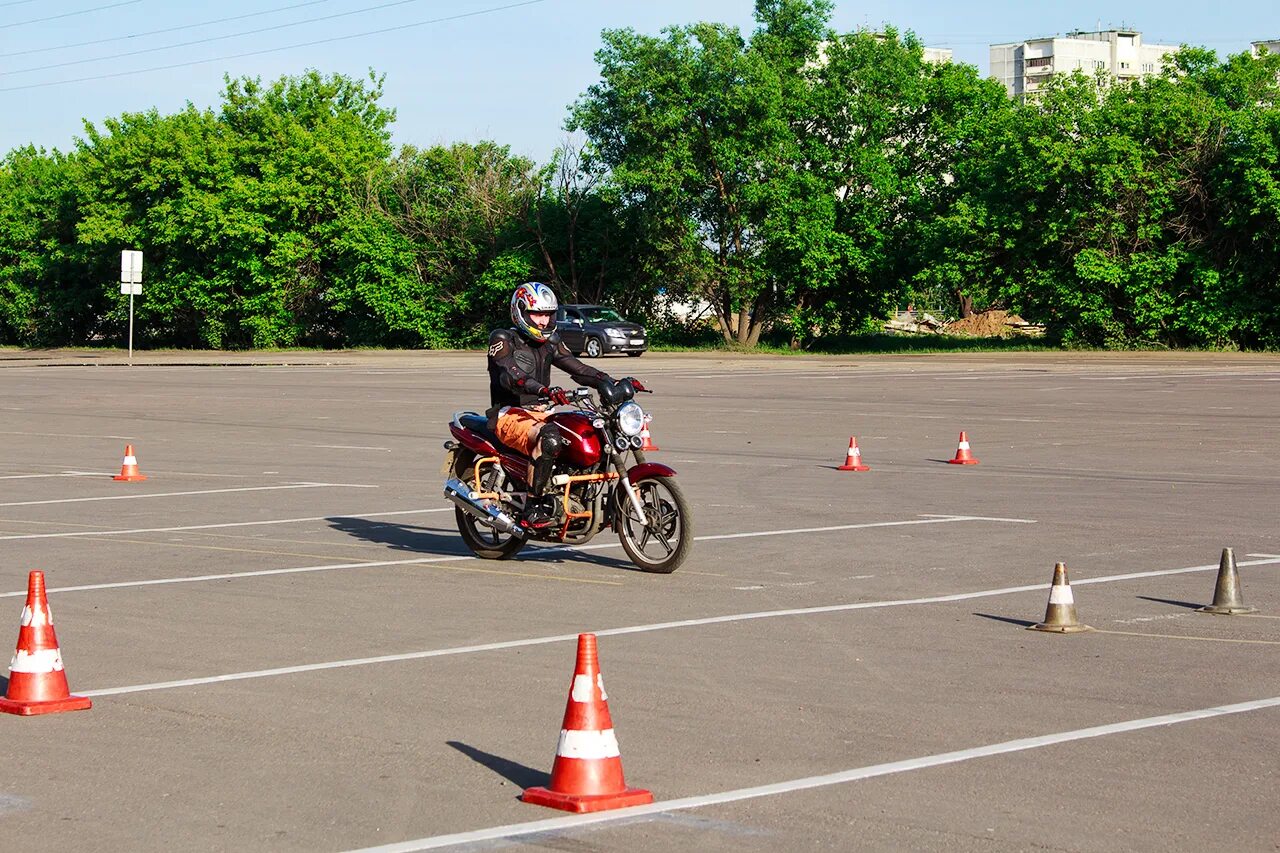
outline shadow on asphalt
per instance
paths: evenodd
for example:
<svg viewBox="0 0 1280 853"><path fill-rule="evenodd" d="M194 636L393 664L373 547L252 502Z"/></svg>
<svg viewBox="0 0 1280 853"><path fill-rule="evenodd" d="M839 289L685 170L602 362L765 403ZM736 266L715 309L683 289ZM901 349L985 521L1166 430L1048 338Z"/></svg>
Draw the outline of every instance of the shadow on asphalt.
<svg viewBox="0 0 1280 853"><path fill-rule="evenodd" d="M326 519L334 529L370 543L385 545L395 550L419 553L425 552L449 556L471 554L456 532L446 533L418 526L368 520L354 517L332 517Z"/></svg>
<svg viewBox="0 0 1280 853"><path fill-rule="evenodd" d="M1029 627L1038 623L1034 622L1036 621L1019 619L991 614L976 612L972 614L983 618L1015 625L1022 627Z"/></svg>
<svg viewBox="0 0 1280 853"><path fill-rule="evenodd" d="M447 745L460 752L479 764L491 770L522 789L537 786L547 786L550 781L550 774L489 753L458 741L446 741Z"/></svg>
<svg viewBox="0 0 1280 853"><path fill-rule="evenodd" d="M326 519L332 528L369 543L383 545L395 550L437 556L471 556L470 552L454 529L444 532L419 526L369 520L353 517L331 517ZM545 563L586 563L614 569L637 572L642 571L629 561L585 551L554 550L537 546L529 546L515 560Z"/></svg>
<svg viewBox="0 0 1280 853"><path fill-rule="evenodd" d="M1166 604L1184 608L1199 610L1205 605L1202 603L1195 603L1178 600L1139 595L1135 598L1152 602Z"/></svg>

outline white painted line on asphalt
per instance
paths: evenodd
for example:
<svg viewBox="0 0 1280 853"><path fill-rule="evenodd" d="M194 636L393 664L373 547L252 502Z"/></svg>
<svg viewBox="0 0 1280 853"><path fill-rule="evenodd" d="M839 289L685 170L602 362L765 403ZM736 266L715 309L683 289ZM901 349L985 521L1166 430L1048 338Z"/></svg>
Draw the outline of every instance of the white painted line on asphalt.
<svg viewBox="0 0 1280 853"><path fill-rule="evenodd" d="M0 480L51 478L78 476L111 476L110 472L93 472L68 471L59 473L7 475L0 476Z"/></svg>
<svg viewBox="0 0 1280 853"><path fill-rule="evenodd" d="M43 438L52 437L67 437L97 439L108 439L130 441L136 441L136 436L90 434L67 434L25 431L9 431L0 431L0 435L6 435L27 436Z"/></svg>
<svg viewBox="0 0 1280 853"><path fill-rule="evenodd" d="M128 535L146 533L190 531L251 526L274 525L340 519L359 519L417 514L448 512L454 508L450 507L374 513L361 513L357 515L333 515L242 522L146 528L9 535L0 536L0 541L15 540Z"/></svg>
<svg viewBox="0 0 1280 853"><path fill-rule="evenodd" d="M976 747L769 784L682 798L603 812L559 817L368 847L351 853L407 853L455 845L519 837L597 824L621 821L649 815L729 803L841 784L1095 738L1280 707L1280 696L1174 713L1012 740Z"/></svg>
<svg viewBox="0 0 1280 853"><path fill-rule="evenodd" d="M907 526L946 523L965 521L991 521L1017 523L1037 523L1033 520L1025 519L1012 519L954 515L931 515L924 518L912 520L853 524L806 528L784 529L754 532L700 536L695 537L695 541L706 541L826 532L883 527Z"/></svg>
<svg viewBox="0 0 1280 853"><path fill-rule="evenodd" d="M300 567L165 578L48 588L48 592L72 592L222 580L339 570L444 563L476 560L471 554L461 555L440 555L409 559L343 563ZM911 524L942 523L960 521L987 520L979 517L961 516L941 516L925 520L868 523L804 529L792 529L703 536L694 537L695 541L721 540L896 526ZM541 554L611 549L621 547L619 543L599 543L580 546L558 546L542 548L528 553L532 556ZM25 596L27 592L23 590L0 594L0 598ZM442 509L447 512L452 506ZM1028 520L1013 520L1022 523Z"/></svg>
<svg viewBox="0 0 1280 853"><path fill-rule="evenodd" d="M476 559L470 555L449 555L443 556L394 560L342 563L301 567L214 574L80 585L46 589L48 593L78 592L214 581L351 569L362 569L382 567L455 562ZM25 596L27 591L0 593L0 598L11 598Z"/></svg>
<svg viewBox="0 0 1280 853"><path fill-rule="evenodd" d="M960 515L922 514L925 518L933 518L959 520L970 520L1030 524L1037 523L1036 520L1016 518L990 517Z"/></svg>
<svg viewBox="0 0 1280 853"><path fill-rule="evenodd" d="M574 633L491 643L324 662L171 681L83 691L78 690L76 694L94 697L150 691L377 664L543 645L574 640L579 635ZM921 598L865 602L743 613L606 629L593 630L597 636L614 636L790 616L799 616L960 601L1031 591L1043 591L1049 584L1041 583L1021 586ZM1217 564L1083 579L1073 583L1097 583L1217 569ZM1280 563L1280 558L1237 563L1241 566Z"/></svg>
<svg viewBox="0 0 1280 853"><path fill-rule="evenodd" d="M258 491L318 488L380 488L376 485L343 484L329 483L315 483L308 482L274 486L247 487L177 492L135 494L49 500L13 502L0 503L0 507L27 506L117 500L138 499Z"/></svg>

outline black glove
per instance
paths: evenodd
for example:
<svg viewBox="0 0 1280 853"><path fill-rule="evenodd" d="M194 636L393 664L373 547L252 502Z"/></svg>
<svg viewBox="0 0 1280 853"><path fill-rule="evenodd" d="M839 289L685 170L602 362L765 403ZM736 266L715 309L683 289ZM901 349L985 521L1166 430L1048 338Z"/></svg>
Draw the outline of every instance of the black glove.
<svg viewBox="0 0 1280 853"><path fill-rule="evenodd" d="M649 392L649 389L642 384L639 380L633 377L625 377L620 381L628 382L638 392Z"/></svg>

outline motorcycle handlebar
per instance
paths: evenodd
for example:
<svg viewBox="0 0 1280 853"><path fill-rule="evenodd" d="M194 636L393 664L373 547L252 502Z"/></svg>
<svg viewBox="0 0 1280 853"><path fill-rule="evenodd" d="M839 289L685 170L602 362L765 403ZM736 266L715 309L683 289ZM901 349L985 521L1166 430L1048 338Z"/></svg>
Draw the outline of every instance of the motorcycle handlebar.
<svg viewBox="0 0 1280 853"><path fill-rule="evenodd" d="M569 401L590 399L591 389L583 387L564 391L565 396ZM541 403L552 403L554 402L548 395L540 395L537 400Z"/></svg>

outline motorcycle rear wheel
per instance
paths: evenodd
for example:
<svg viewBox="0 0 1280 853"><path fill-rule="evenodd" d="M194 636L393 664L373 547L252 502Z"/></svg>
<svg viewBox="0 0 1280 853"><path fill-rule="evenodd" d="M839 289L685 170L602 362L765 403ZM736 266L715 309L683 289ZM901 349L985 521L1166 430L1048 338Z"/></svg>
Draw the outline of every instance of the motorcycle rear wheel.
<svg viewBox="0 0 1280 853"><path fill-rule="evenodd" d="M645 509L645 521L641 521L630 501L620 489L615 493L619 502L617 530L622 546L633 563L645 572L670 574L685 561L693 541L692 523L687 502L678 484L669 477L652 477L637 481L633 486Z"/></svg>
<svg viewBox="0 0 1280 853"><path fill-rule="evenodd" d="M512 558L525 546L526 540L519 536L504 534L485 524L459 507L455 507L455 517L459 533L470 551L481 559L503 560ZM475 454L463 452L457 455L454 472L455 477L469 484L474 473ZM481 477L483 490L497 491L494 486L502 475L499 468L491 465L486 467Z"/></svg>

